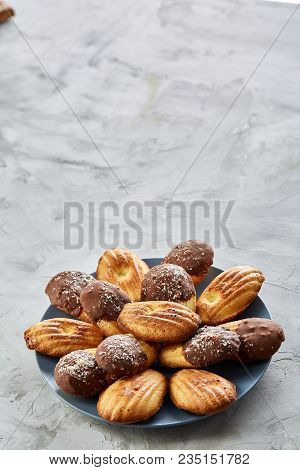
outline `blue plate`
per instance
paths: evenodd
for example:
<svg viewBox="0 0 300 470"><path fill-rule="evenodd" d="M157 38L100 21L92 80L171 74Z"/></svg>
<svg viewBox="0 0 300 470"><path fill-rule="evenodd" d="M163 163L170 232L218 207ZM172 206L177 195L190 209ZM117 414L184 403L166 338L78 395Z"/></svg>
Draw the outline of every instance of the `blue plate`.
<svg viewBox="0 0 300 470"><path fill-rule="evenodd" d="M216 365L208 367L207 370L214 372L232 381L237 387L237 400L249 392L262 376L268 367L270 360L266 360L248 364L246 368L242 364L231 361L226 361ZM97 397L89 398L78 398L65 393L57 387L54 378L54 369L59 359L36 353L37 362L44 379L57 396L70 406L79 411L103 423L108 423L107 421L98 416L96 408ZM138 428L161 428L177 426L198 421L205 419L212 415L198 416L176 408L167 395L162 407L157 414L148 420L143 422L129 425L128 424L110 423L120 426L127 426ZM258 296L239 318L256 317L266 318L271 319L269 311L261 299ZM198 297L201 293L214 278L223 271L212 266L207 276L196 288ZM70 318L70 317L51 305L43 315L42 320L60 317ZM162 259L157 258L143 260L151 267L161 263ZM169 376L177 370L158 367L157 365L156 369Z"/></svg>

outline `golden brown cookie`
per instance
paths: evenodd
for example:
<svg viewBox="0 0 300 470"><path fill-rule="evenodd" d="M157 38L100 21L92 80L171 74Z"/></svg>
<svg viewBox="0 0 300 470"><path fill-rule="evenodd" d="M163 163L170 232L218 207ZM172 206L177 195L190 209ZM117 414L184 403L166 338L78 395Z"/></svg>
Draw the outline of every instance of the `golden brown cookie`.
<svg viewBox="0 0 300 470"><path fill-rule="evenodd" d="M183 304L195 312L196 308L196 291L191 277L182 267L172 264L163 264L153 267L146 273L142 284L141 301L169 301Z"/></svg>
<svg viewBox="0 0 300 470"><path fill-rule="evenodd" d="M108 337L113 335L126 333L126 330L122 329L115 320L108 320L102 319L97 322L97 325L100 329L103 335L103 336Z"/></svg>
<svg viewBox="0 0 300 470"><path fill-rule="evenodd" d="M158 359L159 356L160 346L158 343L148 342L149 341L138 340L140 344L141 347L147 356L146 367L147 368L151 367Z"/></svg>
<svg viewBox="0 0 300 470"><path fill-rule="evenodd" d="M148 369L140 374L127 378L118 380L100 394L97 409L99 415L103 418L111 422L132 423L146 420L158 412L162 404L167 388L167 380L162 374L154 370Z"/></svg>
<svg viewBox="0 0 300 470"><path fill-rule="evenodd" d="M216 277L202 293L197 302L197 313L201 316L204 323L211 325L218 325L234 318L244 311L247 307L256 297L260 289L265 278L259 269L249 266L236 266L225 271Z"/></svg>
<svg viewBox="0 0 300 470"><path fill-rule="evenodd" d="M281 325L271 320L262 318L249 318L240 320L223 324L221 326L235 332L238 336L241 342L239 350L238 357L244 362L248 362L268 359L277 352L285 338L284 332Z"/></svg>
<svg viewBox="0 0 300 470"><path fill-rule="evenodd" d="M48 295L51 304L55 306L64 312L79 318L84 321L86 321L86 317L83 313L82 307L80 303L80 296L83 290L87 285L95 280L92 276L78 271L65 271L57 274L49 281L44 292Z"/></svg>
<svg viewBox="0 0 300 470"><path fill-rule="evenodd" d="M201 322L201 317L188 308L180 304L171 302L150 301L148 302L141 302L126 304L118 319L118 323L120 327L125 329L139 339L156 342L169 342L174 343L186 340L194 333Z"/></svg>
<svg viewBox="0 0 300 470"><path fill-rule="evenodd" d="M212 247L203 241L197 240L190 240L181 243L174 247L164 259L162 263L171 263L182 267L191 277L195 285L202 281L206 276L210 267L213 262L214 253Z"/></svg>
<svg viewBox="0 0 300 470"><path fill-rule="evenodd" d="M106 251L99 260L96 275L96 279L106 281L119 286L122 291L125 292L130 299L135 302L140 300L141 292L141 287L144 276L149 269L146 263L140 259L137 255L128 250L117 248Z"/></svg>
<svg viewBox="0 0 300 470"><path fill-rule="evenodd" d="M85 350L76 350L62 357L57 364L54 371L54 377L57 384L64 392L81 397L87 397L92 396L98 393L107 386L106 378L106 371L97 365L94 355Z"/></svg>
<svg viewBox="0 0 300 470"><path fill-rule="evenodd" d="M82 311L77 318L79 320L84 321L82 322L92 323L88 314L83 311Z"/></svg>
<svg viewBox="0 0 300 470"><path fill-rule="evenodd" d="M192 364L187 361L183 354L183 343L179 343L177 344L171 344L163 345L160 352L159 359L160 364L165 367L172 368L195 368Z"/></svg>
<svg viewBox="0 0 300 470"><path fill-rule="evenodd" d="M100 330L97 326L77 320L62 318L56 318L54 319L44 320L26 329L24 336L28 349L32 349L49 356L60 357L73 351L97 347L103 338Z"/></svg>
<svg viewBox="0 0 300 470"><path fill-rule="evenodd" d="M169 387L170 397L176 407L198 415L204 415L223 411L231 405L237 399L236 389L235 385L226 379L218 375L203 370L189 369L185 369L176 373L171 377Z"/></svg>
<svg viewBox="0 0 300 470"><path fill-rule="evenodd" d="M89 353L93 355L94 357L96 353L96 349L98 348L86 348L88 349L84 349L84 351Z"/></svg>

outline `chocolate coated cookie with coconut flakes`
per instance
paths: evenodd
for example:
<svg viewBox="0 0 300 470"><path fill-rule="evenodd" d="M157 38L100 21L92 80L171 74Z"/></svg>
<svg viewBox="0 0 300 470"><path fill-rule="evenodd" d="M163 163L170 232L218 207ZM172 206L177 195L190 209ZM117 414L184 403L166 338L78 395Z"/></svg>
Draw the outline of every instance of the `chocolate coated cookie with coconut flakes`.
<svg viewBox="0 0 300 470"><path fill-rule="evenodd" d="M102 319L109 320L116 320L121 312L125 304L131 302L130 298L117 286L105 281L97 281L95 280L84 288L80 297L80 301L84 312L88 314L92 322L97 322Z"/></svg>
<svg viewBox="0 0 300 470"><path fill-rule="evenodd" d="M99 366L106 371L108 380L115 380L121 377L130 376L134 375L142 371L146 368L147 356L137 340L132 335L120 334L118 335L110 336L100 343L96 351L96 361Z"/></svg>
<svg viewBox="0 0 300 470"><path fill-rule="evenodd" d="M50 280L46 287L45 292L48 296L52 305L73 316L79 317L82 311L82 308L80 302L80 296L84 288L91 282L96 280L92 276L78 271L66 271L59 273Z"/></svg>
<svg viewBox="0 0 300 470"><path fill-rule="evenodd" d="M162 263L169 263L181 266L193 279L194 284L197 284L206 277L209 269L213 262L214 253L212 247L203 241L197 240L190 240L181 243L172 248L172 249L164 259Z"/></svg>
<svg viewBox="0 0 300 470"><path fill-rule="evenodd" d="M198 330L196 334L188 341L183 345L183 353L186 360L196 367L201 368L213 364L221 362L224 360L231 359L236 357L240 346L240 340L238 334L236 333L217 326L204 326Z"/></svg>
<svg viewBox="0 0 300 470"><path fill-rule="evenodd" d="M152 267L145 276L142 284L141 297L141 301L169 301L181 303L189 300L196 295L195 288L192 280L188 273L182 267L172 264L162 264L157 266Z"/></svg>
<svg viewBox="0 0 300 470"><path fill-rule="evenodd" d="M107 386L106 378L106 372L97 365L95 358L91 353L83 350L79 350L70 353L62 357L57 364L54 371L54 377L57 384L64 392L81 397L85 397L92 396L98 393Z"/></svg>

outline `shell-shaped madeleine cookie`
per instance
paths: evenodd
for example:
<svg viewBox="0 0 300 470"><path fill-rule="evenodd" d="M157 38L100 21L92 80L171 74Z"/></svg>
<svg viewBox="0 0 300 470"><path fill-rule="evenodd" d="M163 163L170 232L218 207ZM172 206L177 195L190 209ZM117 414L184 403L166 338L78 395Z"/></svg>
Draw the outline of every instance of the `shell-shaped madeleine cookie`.
<svg viewBox="0 0 300 470"><path fill-rule="evenodd" d="M80 303L80 295L86 286L95 280L92 276L78 271L63 271L54 276L48 283L45 289L45 293L49 296L50 303L66 313L86 321L86 318L83 318L82 313L82 307Z"/></svg>
<svg viewBox="0 0 300 470"><path fill-rule="evenodd" d="M240 320L223 324L221 326L232 331L236 332L241 342L238 353L238 357L245 362L268 359L277 352L285 338L284 332L280 324L268 319L262 318L248 318L246 319ZM233 359L237 359L235 356Z"/></svg>
<svg viewBox="0 0 300 470"><path fill-rule="evenodd" d="M244 311L257 295L265 278L263 274L259 269L249 266L236 266L225 271L216 277L202 293L197 302L197 313L201 316L204 323L211 325L217 325L232 319Z"/></svg>
<svg viewBox="0 0 300 470"><path fill-rule="evenodd" d="M194 366L188 362L184 356L183 351L183 342L178 344L164 345L161 349L159 357L159 361L162 366L172 368L194 368Z"/></svg>
<svg viewBox="0 0 300 470"><path fill-rule="evenodd" d="M140 340L138 340L140 345L147 357L145 368L147 368L151 367L151 365L157 361L159 355L159 351L160 347L157 343L151 343L146 341ZM96 352L96 348L90 348L92 349L87 349L84 351L89 352L95 356Z"/></svg>
<svg viewBox="0 0 300 470"><path fill-rule="evenodd" d="M158 412L162 404L167 388L167 380L162 374L154 370L148 369L142 373L129 378L120 379L115 382L100 394L97 409L99 415L103 418L112 422L129 423L133 423L146 420Z"/></svg>
<svg viewBox="0 0 300 470"><path fill-rule="evenodd" d="M192 278L183 268L177 265L169 264L162 264L153 267L146 273L142 284L141 297L141 301L169 301L183 304L195 312L196 308L196 293Z"/></svg>
<svg viewBox="0 0 300 470"><path fill-rule="evenodd" d="M26 329L24 336L28 349L32 349L49 356L60 357L73 351L97 347L103 338L100 330L97 326L87 323L75 320L63 318L57 318L53 319L45 320Z"/></svg>
<svg viewBox="0 0 300 470"><path fill-rule="evenodd" d="M187 339L194 333L201 322L201 317L190 309L180 304L172 302L152 301L141 302L126 304L118 319L118 323L120 327L125 329L139 339L156 342L169 342L174 343L183 341Z"/></svg>
<svg viewBox="0 0 300 470"><path fill-rule="evenodd" d="M118 286L126 293L131 300L135 302L140 300L142 283L144 276L149 269L146 263L140 259L137 255L128 250L117 248L109 250L104 253L99 260L96 275L97 279L109 282Z"/></svg>
<svg viewBox="0 0 300 470"><path fill-rule="evenodd" d="M146 369L147 356L136 338L129 334L123 334L119 335L114 335L107 338L102 341L97 348L95 358L97 363L100 368L105 370L109 379L113 381L125 376L127 377L135 375Z"/></svg>
<svg viewBox="0 0 300 470"><path fill-rule="evenodd" d="M214 253L212 247L203 241L197 240L189 240L181 243L172 248L172 249L164 259L162 263L169 263L178 265L185 269L192 279L195 285L196 285L204 279L208 273L208 271L213 262Z"/></svg>
<svg viewBox="0 0 300 470"><path fill-rule="evenodd" d="M81 397L87 397L95 395L105 388L108 384L106 380L106 372L97 365L94 355L85 350L76 350L62 357L57 364L54 371L54 378L56 383L64 392Z"/></svg>
<svg viewBox="0 0 300 470"><path fill-rule="evenodd" d="M236 357L241 343L238 335L236 332L217 326L210 326L206 325L198 329L195 335L186 342L183 346L183 353L186 360L197 368L202 368L212 364L215 364Z"/></svg>
<svg viewBox="0 0 300 470"><path fill-rule="evenodd" d="M162 347L160 354L160 361L161 365L173 368L202 368L225 360L236 358L240 343L238 335L233 331L227 331L219 326L204 326L199 328L197 332L186 342L173 345L166 345Z"/></svg>
<svg viewBox="0 0 300 470"><path fill-rule="evenodd" d="M169 387L170 393L170 397L176 407L198 415L203 415L220 412L229 407L231 403L235 401L237 397L235 385L226 379L218 375L203 370L191 369L185 369L176 373L171 377Z"/></svg>
<svg viewBox="0 0 300 470"><path fill-rule="evenodd" d="M89 316L91 322L96 323L102 319L109 320L114 320L116 321L125 304L131 302L130 298L117 286L105 281L95 280L89 283L82 291L80 298L81 305L85 314Z"/></svg>

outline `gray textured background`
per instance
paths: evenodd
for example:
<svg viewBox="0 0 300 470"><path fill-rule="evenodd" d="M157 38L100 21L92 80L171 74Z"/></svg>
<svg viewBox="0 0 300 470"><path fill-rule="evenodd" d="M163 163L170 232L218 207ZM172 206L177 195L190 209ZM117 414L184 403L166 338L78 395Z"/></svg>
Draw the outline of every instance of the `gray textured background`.
<svg viewBox="0 0 300 470"><path fill-rule="evenodd" d="M186 1L72 0L29 1L13 0L17 15L14 22L0 26L0 158L1 184L0 212L1 220L1 380L0 423L1 444L6 448L47 449L160 449L241 449L293 449L300 443L299 376L299 156L300 10L295 14L254 75L174 195L172 191L268 48L295 7L290 5L222 0ZM224 239L216 251L215 265L223 269L241 263L258 265L267 277L261 294L274 318L284 325L287 339L258 386L226 415L217 416L199 424L163 431L143 431L99 425L64 405L43 383L32 352L26 350L22 338L25 327L39 320L48 303L43 290L48 279L62 269L94 270L102 248L89 249L87 243L77 251L63 250L63 203L67 200L92 201L177 200L236 201L228 224L236 247L229 247ZM151 250L150 219L145 218L143 244L137 252L143 256L159 256L167 252L164 217L160 223L156 250ZM53 77L57 86L124 184L129 194L125 193L45 71Z"/></svg>

